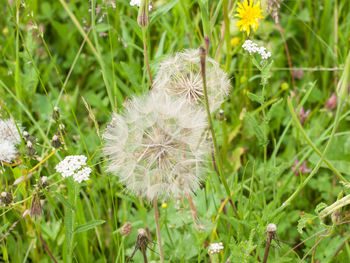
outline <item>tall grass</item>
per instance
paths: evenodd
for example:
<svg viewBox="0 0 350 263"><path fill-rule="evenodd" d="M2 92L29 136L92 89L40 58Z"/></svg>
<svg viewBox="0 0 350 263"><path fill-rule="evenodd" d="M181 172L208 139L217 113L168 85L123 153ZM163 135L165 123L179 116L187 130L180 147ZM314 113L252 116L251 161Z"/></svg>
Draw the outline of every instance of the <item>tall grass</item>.
<svg viewBox="0 0 350 263"><path fill-rule="evenodd" d="M208 157L207 171L201 188L192 198L197 210L199 221L193 221L190 204L187 199L173 201L159 206L162 242L166 262L210 262L207 248L210 243L223 241L224 249L218 256L219 262L257 262L263 259L267 237L265 231L269 223L276 223L279 246L274 239L269 251L268 262L299 262L306 254L308 262L349 262L350 255L348 219L350 211L345 206L338 222L328 217L322 223L317 216L322 203L329 205L336 201L341 190L345 195L350 193L339 181L348 182L350 174L349 108L347 95L338 100L337 108L332 110L323 107L339 83L347 93L349 73L343 70L350 50L350 5L349 1L327 0L323 1L301 0L281 2L279 13L280 22L277 26L266 12L252 38L271 50L273 62L267 86L261 87L262 74L241 47L246 37L236 26L235 10L238 1L188 0L154 1L154 8L150 13L150 25L145 33L137 23L138 8L130 6L128 0L118 0L114 9L107 1L94 0L88 1L77 0L65 1L10 0L1 2L0 33L0 119L13 117L32 135L36 137L37 158L24 158L26 149L24 139L19 149L21 155L19 165L7 165L1 176L0 192L14 192L13 204L0 207L0 262L52 262L53 258L59 262L126 262L136 246L137 228L149 228L152 240L156 239L153 209L150 204L128 194L115 176L106 172L106 164L101 152L103 141L96 129L99 125L102 132L111 117L111 112L122 110L124 102L134 95L147 92L150 88L149 75L144 58L144 37L147 43L151 75L156 76L158 64L164 57L187 48L198 48L209 43L208 52L230 76L233 89L222 107L224 118L213 113L213 130L217 136L218 159L222 160L222 178L217 176L212 159ZM70 181L66 183L53 167L66 155L85 154L93 173L89 181L78 186ZM43 191L42 215L37 218L22 215L30 208L37 180L48 175L49 187ZM52 154L51 139L59 130L58 124L65 124L67 132L64 137L65 148ZM300 167L305 160L312 173L297 175L291 168L298 157ZM150 242L147 254L149 262L159 260L158 247ZM120 229L127 220L133 224L133 232L128 236L121 236ZM298 117L301 107L312 111L303 126L299 123ZM39 162L30 179L14 184L15 180L28 174ZM60 109L60 118L58 122L53 121L52 114L56 105ZM143 262L142 252L136 252L132 261ZM289 65L286 47L288 47L292 69ZM266 11L267 1L262 1L262 7ZM301 245L288 253L297 244Z"/></svg>

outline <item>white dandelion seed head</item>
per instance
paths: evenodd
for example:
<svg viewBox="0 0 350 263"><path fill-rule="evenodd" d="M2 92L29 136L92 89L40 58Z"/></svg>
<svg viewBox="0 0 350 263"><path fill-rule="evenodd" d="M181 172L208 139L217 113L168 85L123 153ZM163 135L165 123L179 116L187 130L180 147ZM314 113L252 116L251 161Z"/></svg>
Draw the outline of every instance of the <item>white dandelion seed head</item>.
<svg viewBox="0 0 350 263"><path fill-rule="evenodd" d="M201 72L201 68L199 50L185 50L184 52L175 54L175 56L166 59L160 63L157 75L154 82L154 90L166 93L171 96L184 97L190 104L195 105L204 104L204 93ZM223 102L231 89L231 85L226 73L221 69L219 64L214 60L208 57L207 56L206 65L206 75L208 98L211 111L215 111Z"/></svg>
<svg viewBox="0 0 350 263"><path fill-rule="evenodd" d="M208 253L211 254L217 254L224 249L223 243L221 242L217 243L211 243L208 249Z"/></svg>
<svg viewBox="0 0 350 263"><path fill-rule="evenodd" d="M68 156L63 160L55 166L57 172L61 173L62 177L66 177L73 176L77 170L79 170L82 166L86 165L86 163L87 157L83 155L71 155L73 156Z"/></svg>
<svg viewBox="0 0 350 263"><path fill-rule="evenodd" d="M0 120L0 140L3 141L7 141L15 145L19 144L21 141L21 137L18 131L19 128L20 131L24 130L17 124L17 127L15 121L11 119L8 119L4 120Z"/></svg>
<svg viewBox="0 0 350 263"><path fill-rule="evenodd" d="M5 162L10 163L12 160L16 158L17 151L14 144L8 141L0 140L0 162Z"/></svg>
<svg viewBox="0 0 350 263"><path fill-rule="evenodd" d="M203 132L207 125L205 111L196 110L187 103L185 99L174 99L163 93L152 92L147 95L132 99L127 105L123 115L113 114L113 125L108 125L104 134L105 143L103 151L110 161L108 171L115 173L130 192L143 196L151 202L155 197L164 200L173 197L177 197L193 192L199 187L200 179L200 173L204 164L207 152L210 148L202 137Z"/></svg>

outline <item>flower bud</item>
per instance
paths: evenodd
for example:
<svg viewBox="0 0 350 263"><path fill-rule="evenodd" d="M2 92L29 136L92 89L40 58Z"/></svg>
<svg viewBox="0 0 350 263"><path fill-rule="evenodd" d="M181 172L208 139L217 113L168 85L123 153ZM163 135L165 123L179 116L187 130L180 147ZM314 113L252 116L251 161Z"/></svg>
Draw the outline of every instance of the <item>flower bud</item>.
<svg viewBox="0 0 350 263"><path fill-rule="evenodd" d="M61 142L59 136L55 135L52 137L51 143L52 147L56 148L56 149L60 147L61 146Z"/></svg>
<svg viewBox="0 0 350 263"><path fill-rule="evenodd" d="M1 202L5 204L6 206L12 203L13 199L13 197L11 193L6 192L2 192L0 195L0 198Z"/></svg>
<svg viewBox="0 0 350 263"><path fill-rule="evenodd" d="M130 235L130 234L132 231L132 223L130 222L125 222L120 231L120 234L124 236L126 236Z"/></svg>
<svg viewBox="0 0 350 263"><path fill-rule="evenodd" d="M59 109L56 105L54 108L54 110L52 114L52 119L56 121L58 121L60 117Z"/></svg>
<svg viewBox="0 0 350 263"><path fill-rule="evenodd" d="M142 0L141 5L139 9L138 16L137 20L140 27L148 27L149 23L149 5L148 0Z"/></svg>

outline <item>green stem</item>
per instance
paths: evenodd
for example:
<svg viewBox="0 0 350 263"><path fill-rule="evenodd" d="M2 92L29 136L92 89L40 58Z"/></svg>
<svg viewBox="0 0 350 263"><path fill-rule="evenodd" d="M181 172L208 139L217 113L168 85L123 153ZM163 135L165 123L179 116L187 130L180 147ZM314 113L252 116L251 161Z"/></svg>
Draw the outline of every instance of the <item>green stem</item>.
<svg viewBox="0 0 350 263"><path fill-rule="evenodd" d="M155 217L156 229L157 239L159 250L160 259L161 263L164 263L164 258L162 246L161 240L161 236L160 229L159 220L157 204L157 200L155 197L153 200L154 211Z"/></svg>
<svg viewBox="0 0 350 263"><path fill-rule="evenodd" d="M211 116L209 104L207 91L206 76L206 71L205 73L206 67L206 52L204 48L200 47L201 72L203 81L203 85L205 104L209 125L210 130L212 137L214 147L215 151L215 158L218 162L218 169L220 177L225 189L228 198L229 196L230 198L230 191L226 179L223 174L223 167L221 157L217 143L216 137L215 133Z"/></svg>
<svg viewBox="0 0 350 263"><path fill-rule="evenodd" d="M147 69L149 77L149 78L151 85L151 90L153 87L153 81L151 72L149 64L149 59L148 54L147 43L148 39L147 30L148 27L144 28L142 28L143 43L144 49L144 56Z"/></svg>
<svg viewBox="0 0 350 263"><path fill-rule="evenodd" d="M230 33L230 22L228 17L229 9L229 2L228 0L224 0L223 5L223 9L225 29L225 38L227 53L226 58L226 62L225 69L227 73L230 69L231 63L231 52Z"/></svg>
<svg viewBox="0 0 350 263"><path fill-rule="evenodd" d="M310 174L289 198L283 203L282 207L284 207L290 203L306 185L310 180L316 173L320 167L323 161L325 161L325 163L327 159L325 157L328 151L339 123L340 112L341 104L342 106L344 100L340 99L338 105L333 128L329 139L325 148L322 154L321 153L306 134L299 121L295 113L291 100L289 98L288 102L288 106L291 113L297 129L298 129L315 152L320 155L320 159ZM333 172L337 175L339 179L345 182L346 182L345 178L331 165L330 167ZM330 164L327 160L327 163L328 167Z"/></svg>

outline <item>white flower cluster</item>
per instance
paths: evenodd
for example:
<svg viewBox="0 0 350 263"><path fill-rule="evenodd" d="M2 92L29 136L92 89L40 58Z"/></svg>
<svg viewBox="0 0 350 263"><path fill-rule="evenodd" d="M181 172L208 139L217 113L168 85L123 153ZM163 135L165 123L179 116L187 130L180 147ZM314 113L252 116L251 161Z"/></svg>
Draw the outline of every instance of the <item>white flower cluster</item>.
<svg viewBox="0 0 350 263"><path fill-rule="evenodd" d="M11 119L6 119L8 120L0 120L0 162L10 162L15 158L17 153L16 146L17 145L21 142L21 138L19 133L15 122ZM18 126L18 127L21 131L21 127Z"/></svg>
<svg viewBox="0 0 350 263"><path fill-rule="evenodd" d="M211 254L217 254L224 249L224 247L222 243L223 242L218 242L220 243L214 243L210 244L209 248L208 249L208 253Z"/></svg>
<svg viewBox="0 0 350 263"><path fill-rule="evenodd" d="M250 55L256 53L260 54L263 60L264 59L268 59L270 56L271 58L271 53L268 51L266 51L266 48L262 46L259 47L257 44L250 40L246 40L242 46L244 50L248 51Z"/></svg>
<svg viewBox="0 0 350 263"><path fill-rule="evenodd" d="M131 0L130 3L131 6L136 6L140 7L141 5L142 0ZM150 0L149 3L149 10L153 9L152 8L151 3L150 5Z"/></svg>
<svg viewBox="0 0 350 263"><path fill-rule="evenodd" d="M68 156L62 161L56 165L56 171L60 173L61 173L62 177L66 177L73 176L74 181L80 183L83 181L87 181L91 172L91 170L89 167L85 167L81 169L80 170L81 167L86 165L86 163L87 157L83 155L71 155L73 156Z"/></svg>

